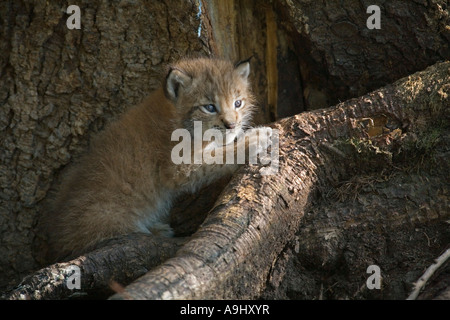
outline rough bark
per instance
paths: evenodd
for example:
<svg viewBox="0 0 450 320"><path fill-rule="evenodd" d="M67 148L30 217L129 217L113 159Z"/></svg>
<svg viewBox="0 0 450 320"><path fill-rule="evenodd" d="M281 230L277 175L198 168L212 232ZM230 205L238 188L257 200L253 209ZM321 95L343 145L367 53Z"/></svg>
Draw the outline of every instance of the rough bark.
<svg viewBox="0 0 450 320"><path fill-rule="evenodd" d="M16 282L25 274L39 266L34 256L42 249L33 247L37 241L36 224L46 202L51 196L51 186L56 187L60 172L87 147L90 136L101 129L105 123L127 108L136 104L160 84L167 64L188 54L209 53L203 33L199 39L197 32L199 24L197 3L193 1L78 1L81 12L81 30L66 28L66 10L72 1L1 1L0 6L0 135L0 243L0 287Z"/></svg>
<svg viewBox="0 0 450 320"><path fill-rule="evenodd" d="M328 190L328 195L307 211L294 238L282 251L270 272L263 297L267 299L405 299L411 293L414 283L450 243L449 225L446 221L448 217L448 183L437 171L403 172L395 169L382 172L374 172L365 176L342 181L335 190ZM428 283L425 292L420 298L433 299L444 289L450 286L449 264L439 269L433 276L433 283ZM370 290L365 284L370 275L366 269L371 265L376 265L380 267L382 279L380 290ZM334 191L345 192L348 199L339 200ZM351 186L351 190L340 190ZM450 141L447 136L447 146Z"/></svg>
<svg viewBox="0 0 450 320"><path fill-rule="evenodd" d="M450 20L448 0L420 0L408 1L398 0L373 2L369 0L317 1L303 0L295 1L279 0L276 7L280 20L280 27L289 32L298 59L305 109L310 110L336 104L340 101L359 96L420 70L438 61L448 60L450 56ZM366 22L371 14L366 12L369 5L379 5L381 12L381 29L367 29Z"/></svg>
<svg viewBox="0 0 450 320"><path fill-rule="evenodd" d="M163 239L143 234L133 234L109 240L100 245L100 249L92 251L85 255L66 262L57 263L42 269L27 277L12 291L4 294L4 299L19 300L37 300L104 297L108 296L122 289L124 284L129 283L145 273L150 269L160 264L166 259L174 255L185 240L183 238ZM73 274L73 266L79 267L81 272L80 283L81 290L71 290L67 284Z"/></svg>

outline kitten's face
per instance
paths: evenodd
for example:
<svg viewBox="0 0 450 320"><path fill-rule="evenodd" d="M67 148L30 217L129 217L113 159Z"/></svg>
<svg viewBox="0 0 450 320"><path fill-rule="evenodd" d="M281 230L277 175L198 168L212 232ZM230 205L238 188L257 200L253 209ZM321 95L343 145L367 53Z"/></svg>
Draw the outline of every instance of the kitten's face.
<svg viewBox="0 0 450 320"><path fill-rule="evenodd" d="M249 69L249 62L244 62L234 67L230 62L211 59L195 59L193 60L183 60L172 68L167 78L166 87L166 94L173 101L182 120L182 126L193 133L194 121L201 121L203 132L212 128L220 130L226 138L225 144L233 141L237 134L250 125L251 117L254 110L254 98L250 91L248 79Z"/></svg>

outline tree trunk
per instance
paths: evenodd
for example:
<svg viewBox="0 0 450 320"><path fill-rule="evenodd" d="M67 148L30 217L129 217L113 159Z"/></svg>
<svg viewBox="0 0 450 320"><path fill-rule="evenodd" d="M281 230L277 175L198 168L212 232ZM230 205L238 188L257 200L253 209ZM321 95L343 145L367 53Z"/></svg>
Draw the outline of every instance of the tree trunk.
<svg viewBox="0 0 450 320"><path fill-rule="evenodd" d="M259 166L245 167L233 177L196 233L170 258L113 296L114 299L153 299L294 298L364 298L377 297L406 298L403 287L418 279L426 262L430 263L449 243L450 235L445 220L449 219L448 200L448 174L450 170L448 159L448 96L450 88L450 62L438 64L372 93L340 104L333 108L314 111L278 121L272 126L280 131L280 171L274 176L261 176ZM375 294L365 288L366 267L377 264L383 271L384 288ZM121 250L114 260L103 273L114 276L113 280L125 278L119 270L127 275L126 250ZM33 297L33 280L28 281L11 294L9 298ZM440 167L439 173L433 172L417 154L418 148L433 155L433 163ZM95 254L100 258L112 249L108 246ZM58 270L57 274L64 274L66 265L49 267ZM148 262L140 262L146 268L150 269ZM91 283L84 288L99 287ZM35 278L49 271L43 270ZM69 263L80 265L78 260ZM81 276L90 279L89 273ZM427 185L420 179L428 179Z"/></svg>
<svg viewBox="0 0 450 320"><path fill-rule="evenodd" d="M304 105L308 110L330 106L354 97L358 97L368 92L425 68L435 62L450 59L450 38L448 1L444 0L405 1L397 0L377 2L349 0L337 1L293 1L279 0L277 8L282 28L288 32L298 58L299 71L303 88ZM370 5L378 5L380 9L380 29L368 29L367 21L373 12L367 10Z"/></svg>

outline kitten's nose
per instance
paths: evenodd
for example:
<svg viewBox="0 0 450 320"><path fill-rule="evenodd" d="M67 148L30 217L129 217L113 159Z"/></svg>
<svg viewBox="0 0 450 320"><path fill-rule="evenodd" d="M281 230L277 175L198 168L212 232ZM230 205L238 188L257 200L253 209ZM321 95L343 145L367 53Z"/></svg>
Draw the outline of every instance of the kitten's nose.
<svg viewBox="0 0 450 320"><path fill-rule="evenodd" d="M224 122L225 127L228 129L234 129L236 124L234 123Z"/></svg>

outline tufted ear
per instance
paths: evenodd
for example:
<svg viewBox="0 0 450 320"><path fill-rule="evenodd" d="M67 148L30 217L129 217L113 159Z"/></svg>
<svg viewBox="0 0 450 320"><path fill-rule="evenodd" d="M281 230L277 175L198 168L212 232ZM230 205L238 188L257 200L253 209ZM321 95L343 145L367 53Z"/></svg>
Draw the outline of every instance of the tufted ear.
<svg viewBox="0 0 450 320"><path fill-rule="evenodd" d="M182 70L177 68L171 67L166 78L165 89L165 94L170 100L175 101L178 99L180 92L180 87L185 89L189 87L192 83L192 78L186 73Z"/></svg>
<svg viewBox="0 0 450 320"><path fill-rule="evenodd" d="M250 71L250 59L253 57L251 57L247 59L239 62L235 64L235 72L237 72L239 76L246 80L248 78Z"/></svg>

